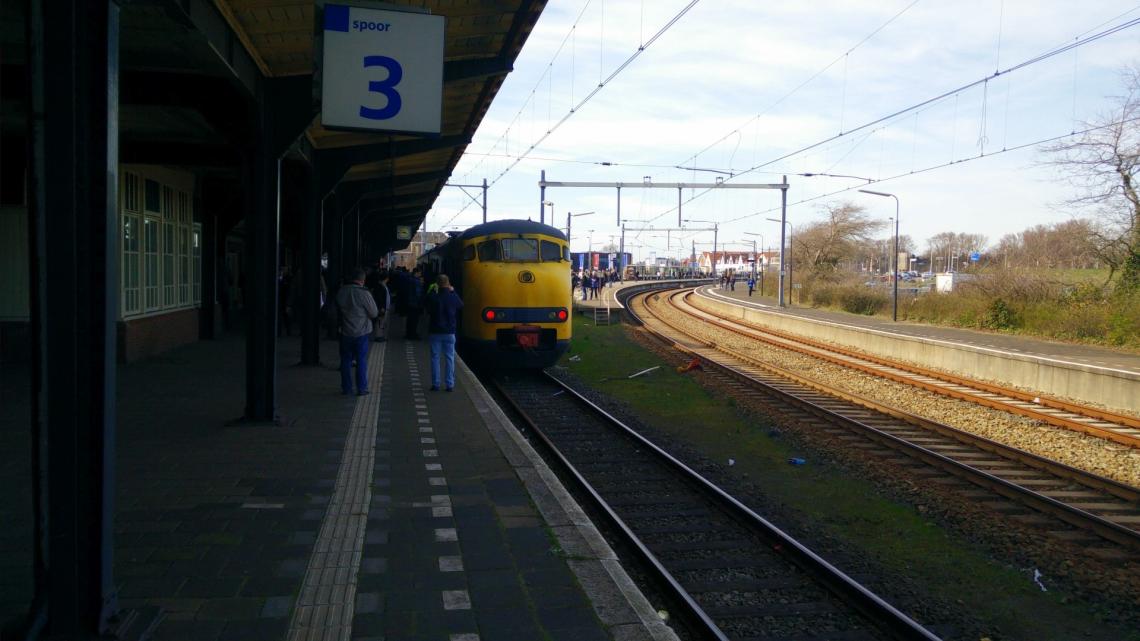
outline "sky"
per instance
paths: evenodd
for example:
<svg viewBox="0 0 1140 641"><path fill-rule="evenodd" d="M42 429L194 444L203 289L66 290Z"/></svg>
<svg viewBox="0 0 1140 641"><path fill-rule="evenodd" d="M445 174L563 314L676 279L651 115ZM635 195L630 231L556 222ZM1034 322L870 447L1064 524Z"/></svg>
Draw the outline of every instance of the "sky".
<svg viewBox="0 0 1140 641"><path fill-rule="evenodd" d="M616 188L547 188L544 208L538 184L543 170L548 181L621 183L621 217L626 226L626 248L636 260L712 249L714 223L722 250L778 247L780 190L684 188L679 225L676 189L636 189L642 183L774 184L787 177L787 217L792 229L824 218L824 207L847 202L866 207L869 216L884 223L882 237L892 234L895 200L856 192L861 187L898 196L900 234L912 238L921 252L928 238L942 232L982 234L992 246L1005 234L1088 215L1061 204L1075 193L1037 143L1084 129L1085 123L1111 113L1113 97L1122 94L1121 68L1140 63L1140 24L1097 39L1092 36L1140 18L1140 3L1102 0L815 0L811 1L691 0L550 0L451 179L450 184L489 184L488 219L529 218L564 228L570 212L572 251L596 250L620 239ZM463 229L482 221L482 209L459 188L445 186L424 224L428 231ZM1041 55L1071 44L1081 45L1034 62ZM801 176L806 173L853 177Z"/></svg>

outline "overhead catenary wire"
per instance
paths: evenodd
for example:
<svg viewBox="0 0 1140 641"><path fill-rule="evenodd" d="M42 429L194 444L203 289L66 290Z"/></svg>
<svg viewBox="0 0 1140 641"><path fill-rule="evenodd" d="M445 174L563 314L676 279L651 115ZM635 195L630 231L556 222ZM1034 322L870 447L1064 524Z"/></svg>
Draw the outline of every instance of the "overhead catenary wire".
<svg viewBox="0 0 1140 641"><path fill-rule="evenodd" d="M488 187L493 186L524 159L537 147L548 138L607 85L611 82L660 38L701 0L692 0L680 10L647 41L642 44L620 64L603 80L565 114L538 139L517 156L515 161L511 163L488 183ZM470 203L459 210L444 226L448 225L467 209Z"/></svg>
<svg viewBox="0 0 1140 641"><path fill-rule="evenodd" d="M865 188L869 186L909 176L921 174L940 169L1016 151L1023 149L1054 142L1067 138L1084 135L1101 129L1105 129L1131 123L1140 123L1140 117L1126 119L1092 127L1077 131L1035 140L987 154L982 154L929 166L880 178L867 183L840 189L787 203L789 208ZM721 224L728 224L779 211L780 207L774 207L765 210L725 220Z"/></svg>
<svg viewBox="0 0 1140 641"><path fill-rule="evenodd" d="M790 91L782 96L755 116L687 158L677 165L684 165L693 161L701 155L743 129L753 122L759 119L827 71L841 60L845 60L848 56L922 0L914 0L886 21L819 70L813 74Z"/></svg>
<svg viewBox="0 0 1140 641"><path fill-rule="evenodd" d="M753 166L725 178L726 182L820 147L855 133L892 121L901 116L943 101L962 92L987 83L997 77L1010 74L1071 50L1091 43L1140 24L1140 17L1116 25L1093 34L1059 46L1007 68L954 88L937 95L862 124L847 131L809 144ZM704 196L714 189L710 187L694 195L680 204L686 204ZM676 211L675 206L658 214L652 220ZM948 166L959 161L952 160L939 166ZM1025 147L1020 145L1002 151L1008 151Z"/></svg>

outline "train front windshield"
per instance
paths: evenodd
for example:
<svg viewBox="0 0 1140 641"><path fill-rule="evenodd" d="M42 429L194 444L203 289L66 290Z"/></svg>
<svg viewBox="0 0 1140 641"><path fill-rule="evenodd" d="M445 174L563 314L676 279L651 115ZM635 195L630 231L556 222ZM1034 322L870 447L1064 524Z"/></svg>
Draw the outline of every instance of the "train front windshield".
<svg viewBox="0 0 1140 641"><path fill-rule="evenodd" d="M479 258L481 262L541 262L556 262L568 259L568 250L564 251L558 244L545 240L522 238L506 238L499 240L491 240L480 243L478 247Z"/></svg>

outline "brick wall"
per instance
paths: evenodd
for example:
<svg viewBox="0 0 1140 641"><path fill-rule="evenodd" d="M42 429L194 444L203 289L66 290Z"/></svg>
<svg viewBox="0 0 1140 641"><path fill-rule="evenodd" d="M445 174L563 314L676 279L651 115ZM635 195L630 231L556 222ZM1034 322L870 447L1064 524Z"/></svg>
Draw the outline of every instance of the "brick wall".
<svg viewBox="0 0 1140 641"><path fill-rule="evenodd" d="M148 317L120 321L118 325L118 354L120 362L131 362L161 353L182 345L197 341L199 334L199 311L196 307Z"/></svg>

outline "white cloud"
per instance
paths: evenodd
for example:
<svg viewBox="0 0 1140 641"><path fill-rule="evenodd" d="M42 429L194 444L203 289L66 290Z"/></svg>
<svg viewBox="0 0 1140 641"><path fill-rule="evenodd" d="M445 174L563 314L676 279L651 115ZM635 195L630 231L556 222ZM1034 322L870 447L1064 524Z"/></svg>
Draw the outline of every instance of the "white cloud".
<svg viewBox="0 0 1140 641"><path fill-rule="evenodd" d="M543 168L551 179L638 182L647 174L655 181L712 181L717 174L636 165L677 165L738 170L770 162L761 170L732 180L743 182L774 182L782 172L847 174L878 179L899 175L876 188L900 195L902 231L920 241L942 230L981 233L994 240L1034 224L1068 218L1050 205L1065 199L1067 189L1034 164L1040 157L1035 148L993 156L998 151L1073 130L1076 122L1104 111L1118 86L1117 68L1140 57L1140 41L1134 28L969 89L863 132L852 129L1068 43L1123 13L1119 3L1108 0L919 2L856 49L851 48L909 4L909 0L825 0L809 3L701 2L533 152L496 183L489 196L491 218L539 216L537 180ZM557 59L547 66L585 2L551 0L468 151L520 154L685 4L686 0L592 2ZM769 214L728 222L779 205L776 192L713 192L683 206L687 217L722 220L725 237L776 225L762 220ZM549 190L561 226L567 211L599 211L574 223L575 231L589 220L599 234L617 233L614 190ZM622 216L642 218L661 214L654 224L676 223L676 192L623 190ZM429 228L478 223L478 211L460 191L446 188L428 220ZM462 159L452 181L470 183L499 176L513 159L470 155ZM790 177L789 202L860 184L860 180ZM886 202L852 192L835 197L855 200L888 217ZM817 215L814 202L790 207L792 221L806 221ZM782 155L826 140L844 130L845 135L776 163ZM926 172L926 168L975 157L984 152L987 157ZM504 144L491 148L513 121ZM603 160L619 164L607 167L584 163ZM552 162L538 158L574 159L580 163ZM830 68L803 84L838 57Z"/></svg>

